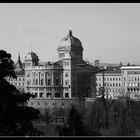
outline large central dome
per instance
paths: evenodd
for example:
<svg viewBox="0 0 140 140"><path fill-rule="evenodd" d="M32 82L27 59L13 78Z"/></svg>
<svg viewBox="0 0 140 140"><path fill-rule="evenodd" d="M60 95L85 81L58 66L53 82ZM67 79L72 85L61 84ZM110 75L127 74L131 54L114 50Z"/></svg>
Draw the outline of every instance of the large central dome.
<svg viewBox="0 0 140 140"><path fill-rule="evenodd" d="M70 29L69 32L67 36L62 38L59 42L58 49L59 51L59 49L70 50L83 50L82 44L80 40L72 35L72 31Z"/></svg>

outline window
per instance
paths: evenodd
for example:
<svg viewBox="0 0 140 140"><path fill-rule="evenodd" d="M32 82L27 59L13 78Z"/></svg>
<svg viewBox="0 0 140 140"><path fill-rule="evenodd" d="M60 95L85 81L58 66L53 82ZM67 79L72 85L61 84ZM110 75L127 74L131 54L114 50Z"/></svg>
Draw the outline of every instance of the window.
<svg viewBox="0 0 140 140"><path fill-rule="evenodd" d="M69 66L69 62L64 62L65 67L66 66Z"/></svg>
<svg viewBox="0 0 140 140"><path fill-rule="evenodd" d="M59 55L60 57L64 57L65 56L64 53L60 53Z"/></svg>
<svg viewBox="0 0 140 140"><path fill-rule="evenodd" d="M50 98L51 97L51 93L47 93L47 97Z"/></svg>
<svg viewBox="0 0 140 140"><path fill-rule="evenodd" d="M58 98L56 97L61 97L60 93L55 93L55 97Z"/></svg>
<svg viewBox="0 0 140 140"><path fill-rule="evenodd" d="M44 83L43 79L41 79L41 85L45 84Z"/></svg>
<svg viewBox="0 0 140 140"><path fill-rule="evenodd" d="M66 104L62 103L61 102L61 106L64 106Z"/></svg>
<svg viewBox="0 0 140 140"><path fill-rule="evenodd" d="M37 93L35 93L35 97L37 97Z"/></svg>
<svg viewBox="0 0 140 140"><path fill-rule="evenodd" d="M56 85L59 85L59 78L57 76L56 81Z"/></svg>
<svg viewBox="0 0 140 140"><path fill-rule="evenodd" d="M65 77L68 77L68 73L67 74L66 72Z"/></svg>
<svg viewBox="0 0 140 140"><path fill-rule="evenodd" d="M48 85L52 84L51 83L51 80L49 78L48 80Z"/></svg>
<svg viewBox="0 0 140 140"><path fill-rule="evenodd" d="M69 84L68 81L65 81L65 85L68 85Z"/></svg>
<svg viewBox="0 0 140 140"><path fill-rule="evenodd" d="M25 64L28 66L30 66L30 63Z"/></svg>
<svg viewBox="0 0 140 140"><path fill-rule="evenodd" d="M28 85L30 85L30 81L28 79L27 84Z"/></svg>
<svg viewBox="0 0 140 140"><path fill-rule="evenodd" d="M112 81L112 78L110 78L110 81Z"/></svg>
<svg viewBox="0 0 140 140"><path fill-rule="evenodd" d="M27 73L27 77L30 77L30 73Z"/></svg>
<svg viewBox="0 0 140 140"><path fill-rule="evenodd" d="M36 85L38 85L38 79L36 79Z"/></svg>
<svg viewBox="0 0 140 140"><path fill-rule="evenodd" d="M69 93L65 93L65 98L69 98Z"/></svg>
<svg viewBox="0 0 140 140"><path fill-rule="evenodd" d="M41 91L40 96L41 99L43 97L43 93Z"/></svg>

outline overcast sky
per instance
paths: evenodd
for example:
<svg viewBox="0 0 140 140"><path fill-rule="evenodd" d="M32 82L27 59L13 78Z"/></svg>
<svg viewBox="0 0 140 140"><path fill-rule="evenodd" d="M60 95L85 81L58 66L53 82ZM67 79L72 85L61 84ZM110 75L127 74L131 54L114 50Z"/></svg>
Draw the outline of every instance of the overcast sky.
<svg viewBox="0 0 140 140"><path fill-rule="evenodd" d="M140 62L140 3L102 3L103 4L97 3L44 3L14 3L8 4L0 3L0 49L3 49L12 54L12 59L17 62L18 53L18 49L20 52L22 62L24 59L26 54L31 51L31 45L33 50L39 57L40 61L54 61L58 60L57 51L59 40L68 34L68 29L71 28L74 36L80 39L84 48L84 59L88 58L87 59L92 62L96 59L98 59L103 62L115 63L124 62Z"/></svg>

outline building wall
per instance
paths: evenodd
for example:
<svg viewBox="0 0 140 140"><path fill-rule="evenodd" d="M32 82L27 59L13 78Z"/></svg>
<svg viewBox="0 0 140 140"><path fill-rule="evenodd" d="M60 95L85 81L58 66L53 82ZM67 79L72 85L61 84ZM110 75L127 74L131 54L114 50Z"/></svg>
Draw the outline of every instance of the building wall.
<svg viewBox="0 0 140 140"><path fill-rule="evenodd" d="M131 98L135 99L140 98L139 96L140 94L140 66L132 66L134 67L130 66L126 66L128 67L123 67L121 68L122 74L122 78L123 88L124 94L126 94L130 96Z"/></svg>
<svg viewBox="0 0 140 140"><path fill-rule="evenodd" d="M108 73L110 72L105 73L107 72L104 73L104 85L105 93L108 97L109 98L118 98L116 97L122 95L122 76L120 71L120 73L113 71L115 72L111 71L113 72ZM101 73L97 74L96 75L96 88L95 86L96 90L96 94L97 93L99 92L99 88L102 87L103 87L103 74Z"/></svg>

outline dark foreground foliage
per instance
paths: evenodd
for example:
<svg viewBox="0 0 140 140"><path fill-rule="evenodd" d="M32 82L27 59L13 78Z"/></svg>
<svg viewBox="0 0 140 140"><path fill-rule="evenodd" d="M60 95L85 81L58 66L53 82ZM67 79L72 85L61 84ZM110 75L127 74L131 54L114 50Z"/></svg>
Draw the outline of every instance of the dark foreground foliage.
<svg viewBox="0 0 140 140"><path fill-rule="evenodd" d="M65 122L63 126L58 126L56 127L56 131L58 131L60 137L61 136L97 136L102 135L97 132L93 131L92 131L86 128L86 127L83 122L82 116L78 111L76 108L77 107L72 106L68 114L66 124Z"/></svg>
<svg viewBox="0 0 140 140"><path fill-rule="evenodd" d="M138 129L140 129L140 101L135 101L131 100L127 97L123 97L116 100L108 100L106 99L104 103L101 98L96 100L91 106L91 107L86 110L87 114L85 117L85 119L89 126L94 130L96 130L104 135L115 136L135 136Z"/></svg>
<svg viewBox="0 0 140 140"><path fill-rule="evenodd" d="M16 76L14 70L14 63L11 59L11 55L5 51L4 50L0 50L0 136L28 136L43 135L43 133L34 128L33 125L32 121L38 119L39 112L40 111L31 107L26 106L26 104L30 97L35 97L29 93L24 93L20 94L18 90L12 85L8 82L7 83L6 77L16 78Z"/></svg>

